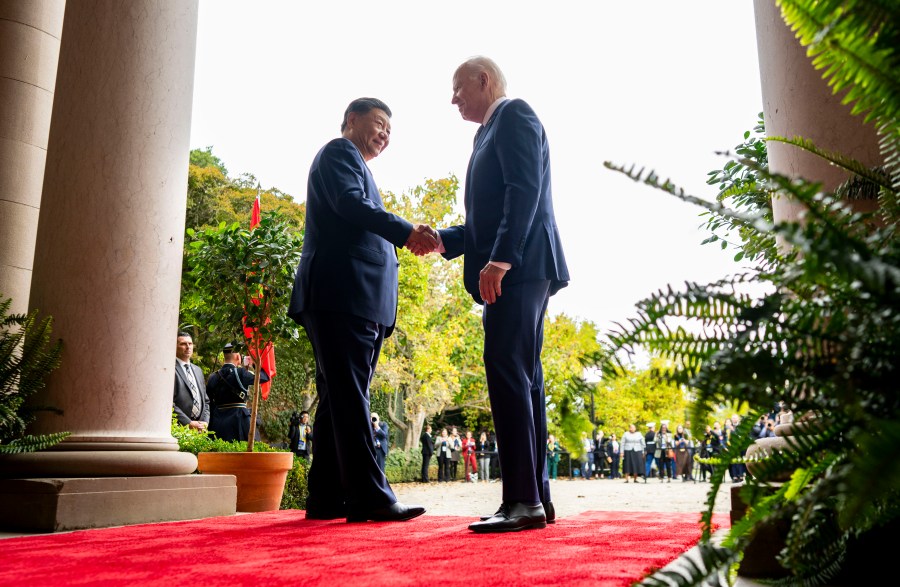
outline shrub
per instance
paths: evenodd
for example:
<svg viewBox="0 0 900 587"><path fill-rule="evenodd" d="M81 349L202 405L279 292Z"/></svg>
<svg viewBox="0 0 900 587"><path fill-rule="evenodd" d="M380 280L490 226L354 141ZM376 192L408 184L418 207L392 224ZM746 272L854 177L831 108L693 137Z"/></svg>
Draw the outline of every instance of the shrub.
<svg viewBox="0 0 900 587"><path fill-rule="evenodd" d="M288 474L280 509L305 509L308 492L308 476L309 462L305 459L295 456L292 469Z"/></svg>

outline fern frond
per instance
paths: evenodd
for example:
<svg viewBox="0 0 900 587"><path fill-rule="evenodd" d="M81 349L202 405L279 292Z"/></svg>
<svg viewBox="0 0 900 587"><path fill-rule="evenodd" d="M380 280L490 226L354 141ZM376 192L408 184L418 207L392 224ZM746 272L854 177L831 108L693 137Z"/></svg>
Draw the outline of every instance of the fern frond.
<svg viewBox="0 0 900 587"><path fill-rule="evenodd" d="M637 583L636 587L686 587L700 585L712 587L725 587L729 585L728 576L728 569L736 564L740 557L740 553L730 549L716 546L709 543L699 543L696 548L696 556L689 552L674 561L670 567L676 570L659 570Z"/></svg>
<svg viewBox="0 0 900 587"><path fill-rule="evenodd" d="M68 431L44 435L26 435L11 441L7 444L0 443L0 454L12 454L39 451L49 448L57 444L70 435Z"/></svg>

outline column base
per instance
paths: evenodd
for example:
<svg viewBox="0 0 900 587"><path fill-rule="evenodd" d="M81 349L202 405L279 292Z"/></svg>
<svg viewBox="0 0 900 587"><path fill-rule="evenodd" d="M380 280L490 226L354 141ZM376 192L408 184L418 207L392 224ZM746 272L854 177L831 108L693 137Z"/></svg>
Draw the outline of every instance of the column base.
<svg viewBox="0 0 900 587"><path fill-rule="evenodd" d="M156 522L173 521L232 515L236 512L236 488L235 477L231 475L180 475L157 477L54 478L0 480L0 529L5 531L52 532Z"/></svg>

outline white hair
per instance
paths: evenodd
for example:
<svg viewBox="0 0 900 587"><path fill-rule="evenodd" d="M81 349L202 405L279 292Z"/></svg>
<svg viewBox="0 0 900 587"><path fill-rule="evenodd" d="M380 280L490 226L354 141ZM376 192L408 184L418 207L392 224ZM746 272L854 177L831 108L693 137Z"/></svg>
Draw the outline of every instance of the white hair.
<svg viewBox="0 0 900 587"><path fill-rule="evenodd" d="M492 59L482 56L476 56L468 59L459 66L458 72L464 69L475 75L483 72L487 73L497 93L498 97L506 95L507 84L505 77L497 64Z"/></svg>

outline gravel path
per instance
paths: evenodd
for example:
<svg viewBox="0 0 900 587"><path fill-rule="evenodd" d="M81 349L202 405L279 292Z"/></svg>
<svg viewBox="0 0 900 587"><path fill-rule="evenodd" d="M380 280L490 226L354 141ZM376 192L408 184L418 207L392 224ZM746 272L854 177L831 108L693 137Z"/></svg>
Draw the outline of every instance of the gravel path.
<svg viewBox="0 0 900 587"><path fill-rule="evenodd" d="M558 479L551 481L551 495L558 516L571 516L582 512L599 510L621 511L701 512L705 509L710 484L675 481L662 483L657 479L636 483L626 483L622 480L597 479L589 480ZM408 483L391 485L400 502L425 506L429 514L474 516L493 513L501 501L501 482L488 482L468 483L458 481L447 483ZM727 514L730 510L729 485L725 484L717 495L715 512Z"/></svg>

